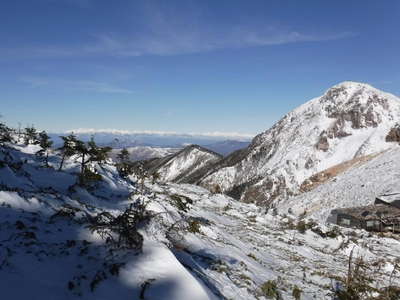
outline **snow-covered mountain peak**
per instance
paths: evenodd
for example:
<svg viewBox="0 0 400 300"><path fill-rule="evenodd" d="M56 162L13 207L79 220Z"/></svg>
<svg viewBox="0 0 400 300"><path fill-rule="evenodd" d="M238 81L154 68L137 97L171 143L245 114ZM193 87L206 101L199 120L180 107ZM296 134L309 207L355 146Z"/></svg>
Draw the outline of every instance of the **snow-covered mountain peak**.
<svg viewBox="0 0 400 300"><path fill-rule="evenodd" d="M349 81L344 81L337 84L328 89L329 90L338 88L349 89L358 89L362 88L373 89L377 91L380 91L378 90L369 84L361 82L353 81L347 80Z"/></svg>
<svg viewBox="0 0 400 300"><path fill-rule="evenodd" d="M311 176L326 169L361 156L379 152L392 147L396 147L397 143L386 141L387 135L400 119L400 100L393 95L380 91L367 84L352 82L343 82L329 89L321 96L307 102L286 115L271 128L255 137L251 144L246 150L228 157L220 163L218 167L201 179L200 183L208 187L217 184L225 191L244 200L262 203L268 203L277 198L284 198L292 194L297 193L302 182Z"/></svg>
<svg viewBox="0 0 400 300"><path fill-rule="evenodd" d="M400 115L400 100L396 96L379 90L368 84L349 81L345 81L328 89L322 96L314 98L298 107L287 114L271 128L260 134L254 139L252 144L258 145L263 143L266 138L270 138L269 133L272 131L281 131L287 126L295 123L307 130L312 130L315 126L322 129L320 133L321 136L326 134L331 137L342 137L352 135L349 129L358 129L370 127L376 127L381 123L392 123Z"/></svg>
<svg viewBox="0 0 400 300"><path fill-rule="evenodd" d="M341 107L345 106L364 105L372 104L377 105L381 105L387 109L391 102L397 102L398 98L393 95L381 91L375 88L370 85L364 83L352 82L347 81L336 85L327 90L323 96L319 98L319 103L325 106L335 105Z"/></svg>

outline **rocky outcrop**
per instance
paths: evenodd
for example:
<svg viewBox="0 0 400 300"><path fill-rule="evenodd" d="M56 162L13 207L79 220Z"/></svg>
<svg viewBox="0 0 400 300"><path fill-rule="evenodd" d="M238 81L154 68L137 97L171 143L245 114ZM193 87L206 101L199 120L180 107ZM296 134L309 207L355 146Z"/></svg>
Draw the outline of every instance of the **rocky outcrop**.
<svg viewBox="0 0 400 300"><path fill-rule="evenodd" d="M328 137L325 135L325 131L320 137L316 145L316 149L323 151L328 151L329 147Z"/></svg>
<svg viewBox="0 0 400 300"><path fill-rule="evenodd" d="M387 143L388 142L396 142L400 144L400 125L398 124L396 124L396 126L390 129L389 133L387 134L385 139Z"/></svg>

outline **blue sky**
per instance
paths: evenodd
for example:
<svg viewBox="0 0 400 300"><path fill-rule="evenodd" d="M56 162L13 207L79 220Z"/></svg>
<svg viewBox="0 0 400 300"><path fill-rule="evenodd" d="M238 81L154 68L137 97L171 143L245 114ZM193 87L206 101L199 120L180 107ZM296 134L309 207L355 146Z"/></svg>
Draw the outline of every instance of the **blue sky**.
<svg viewBox="0 0 400 300"><path fill-rule="evenodd" d="M16 0L0 2L0 111L5 121L14 126L18 123L33 124L42 129L57 131L79 128L170 131L181 132L224 132L257 133L266 129L287 112L308 100L321 94L332 85L347 80L366 82L386 91L400 95L400 33L400 1L355 0L351 1L296 1L184 0L180 1L76 0Z"/></svg>

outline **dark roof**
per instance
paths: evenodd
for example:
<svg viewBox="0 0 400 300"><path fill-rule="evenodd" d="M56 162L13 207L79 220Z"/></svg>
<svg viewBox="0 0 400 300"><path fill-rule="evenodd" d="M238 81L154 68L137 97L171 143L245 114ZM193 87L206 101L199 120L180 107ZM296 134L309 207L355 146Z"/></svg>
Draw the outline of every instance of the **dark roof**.
<svg viewBox="0 0 400 300"><path fill-rule="evenodd" d="M382 218L383 219L396 217L400 217L400 209L398 208L381 204L375 204L377 205L359 206L361 207L341 208L332 210L331 214L346 214L358 219L378 219Z"/></svg>
<svg viewBox="0 0 400 300"><path fill-rule="evenodd" d="M400 201L400 192L390 192L392 193L388 193L377 196L376 199L383 201L390 204L395 202Z"/></svg>

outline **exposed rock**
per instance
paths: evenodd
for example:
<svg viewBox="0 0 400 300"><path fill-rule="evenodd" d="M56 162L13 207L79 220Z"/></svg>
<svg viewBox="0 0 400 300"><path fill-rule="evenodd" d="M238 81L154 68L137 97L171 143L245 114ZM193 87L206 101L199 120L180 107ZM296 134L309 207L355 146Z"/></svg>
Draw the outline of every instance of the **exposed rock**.
<svg viewBox="0 0 400 300"><path fill-rule="evenodd" d="M329 148L329 144L327 136L323 135L321 135L316 145L316 147L318 150L327 151Z"/></svg>
<svg viewBox="0 0 400 300"><path fill-rule="evenodd" d="M340 138L345 137L351 135L351 133L349 133L345 132L344 127L346 123L346 119L343 115L341 116L340 116L336 119L331 127L332 128L329 128L327 132L327 136L332 139L333 138L337 137Z"/></svg>
<svg viewBox="0 0 400 300"><path fill-rule="evenodd" d="M312 158L310 157L309 157L304 166L306 169L309 169L313 167L314 166L314 162Z"/></svg>
<svg viewBox="0 0 400 300"><path fill-rule="evenodd" d="M396 126L392 128L386 136L385 140L387 141L385 142L396 142L400 144L400 125L396 124Z"/></svg>

